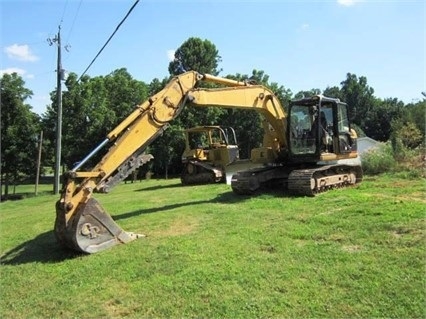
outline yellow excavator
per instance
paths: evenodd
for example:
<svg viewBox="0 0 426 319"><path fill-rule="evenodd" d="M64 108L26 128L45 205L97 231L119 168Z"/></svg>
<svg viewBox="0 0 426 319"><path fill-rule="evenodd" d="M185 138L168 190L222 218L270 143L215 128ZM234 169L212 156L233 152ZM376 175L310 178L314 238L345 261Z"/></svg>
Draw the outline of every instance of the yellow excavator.
<svg viewBox="0 0 426 319"><path fill-rule="evenodd" d="M179 116L185 106L205 107L209 106L253 110L259 112L264 118L264 134L262 146L251 151L251 157L260 167L238 172L232 176L231 187L236 194L250 194L277 184L296 194L311 196L318 192L332 188L359 183L362 178L362 169L357 155L356 132L350 128L346 104L332 98L318 96L292 101L287 115L276 96L266 87L205 74L200 74L194 71L189 71L172 78L164 89L137 106L135 110L107 135L105 139L70 171L63 175L63 186L60 198L56 204L56 216L54 232L57 239L63 246L86 253L95 253L119 244L129 242L141 236L121 229L92 196L93 192L107 192L137 168L151 160L152 156L145 153L146 148L164 131L172 120ZM79 171L82 166L109 143L111 145L99 163L89 171ZM224 86L219 88L200 88L202 81L216 83Z"/></svg>

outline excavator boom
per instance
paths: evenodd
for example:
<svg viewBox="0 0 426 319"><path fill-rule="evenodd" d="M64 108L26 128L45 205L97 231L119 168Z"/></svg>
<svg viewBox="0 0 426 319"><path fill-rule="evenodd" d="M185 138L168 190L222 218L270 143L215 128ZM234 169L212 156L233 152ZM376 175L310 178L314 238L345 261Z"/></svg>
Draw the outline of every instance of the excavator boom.
<svg viewBox="0 0 426 319"><path fill-rule="evenodd" d="M259 108L263 113L263 108L273 106L268 102L272 93L260 86L251 87L249 83L208 75L202 75L194 71L190 71L173 77L163 90L152 96L148 100L137 106L135 110L107 135L105 140L74 168L63 175L64 183L60 198L56 205L56 218L54 230L56 237L61 244L72 249L88 253L94 253L118 244L129 242L143 235L124 232L112 219L92 196L92 192L109 192L112 187L124 179L135 169L151 160L152 156L144 153L147 146L155 140L167 127L171 121L179 115L185 105L204 106L215 105L219 107L250 107ZM111 146L99 163L92 170L85 172L79 170L87 160L110 142ZM196 89L197 83L202 81L217 83L228 87L219 89ZM283 123L272 123L279 129L283 129ZM280 105L280 122L285 117ZM273 121L275 116L270 116Z"/></svg>

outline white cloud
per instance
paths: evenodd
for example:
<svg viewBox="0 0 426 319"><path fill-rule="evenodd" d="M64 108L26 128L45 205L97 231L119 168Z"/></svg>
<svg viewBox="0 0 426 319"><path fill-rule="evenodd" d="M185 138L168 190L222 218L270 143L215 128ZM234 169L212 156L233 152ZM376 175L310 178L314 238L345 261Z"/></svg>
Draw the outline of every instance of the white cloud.
<svg viewBox="0 0 426 319"><path fill-rule="evenodd" d="M357 0L337 0L337 2L339 5L348 6L346 7L352 6L361 1Z"/></svg>
<svg viewBox="0 0 426 319"><path fill-rule="evenodd" d="M308 23L305 23L301 25L301 29L304 30L308 30L310 26Z"/></svg>
<svg viewBox="0 0 426 319"><path fill-rule="evenodd" d="M173 61L175 58L175 50L172 49L167 51L167 56L169 61Z"/></svg>
<svg viewBox="0 0 426 319"><path fill-rule="evenodd" d="M0 75L7 74L17 73L18 75L22 76L26 74L26 71L22 69L18 68L8 68L6 69L0 70Z"/></svg>
<svg viewBox="0 0 426 319"><path fill-rule="evenodd" d="M22 45L14 44L10 46L9 46L4 49L4 51L10 59L22 61L33 62L38 60L39 58L31 52L31 51L28 45Z"/></svg>
<svg viewBox="0 0 426 319"><path fill-rule="evenodd" d="M16 73L20 76L24 78L30 79L34 79L35 78L34 74L28 74L26 70L19 68L11 67L13 68L9 68L1 70L0 71L0 76L2 76L5 74L9 74Z"/></svg>

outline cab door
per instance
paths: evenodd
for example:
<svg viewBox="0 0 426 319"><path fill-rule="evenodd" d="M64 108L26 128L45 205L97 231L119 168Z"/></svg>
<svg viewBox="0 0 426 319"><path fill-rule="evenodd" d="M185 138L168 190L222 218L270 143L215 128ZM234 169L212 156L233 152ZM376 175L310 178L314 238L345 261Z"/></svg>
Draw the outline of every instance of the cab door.
<svg viewBox="0 0 426 319"><path fill-rule="evenodd" d="M335 105L336 109L334 113L334 124L335 122L334 131L333 148L335 153L340 154L346 154L355 151L357 147L356 142L356 138L354 138L349 122L347 107L345 103L340 102Z"/></svg>

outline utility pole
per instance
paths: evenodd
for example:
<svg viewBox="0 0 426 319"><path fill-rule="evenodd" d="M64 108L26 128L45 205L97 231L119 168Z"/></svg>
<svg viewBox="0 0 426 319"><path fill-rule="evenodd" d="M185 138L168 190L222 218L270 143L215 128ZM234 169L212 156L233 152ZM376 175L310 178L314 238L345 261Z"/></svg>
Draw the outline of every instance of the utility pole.
<svg viewBox="0 0 426 319"><path fill-rule="evenodd" d="M58 34L52 40L48 39L50 45L51 44L56 43L58 49L57 66L57 114L56 137L56 145L55 160L54 183L54 194L59 194L59 189L61 170L61 149L62 127L62 101L61 82L63 78L63 71L61 63L61 44L60 31L61 27L59 26Z"/></svg>
<svg viewBox="0 0 426 319"><path fill-rule="evenodd" d="M40 172L41 159L42 151L43 135L43 131L41 131L39 139L38 152L37 164L36 175L35 190L35 194L37 197L38 193L39 178Z"/></svg>

